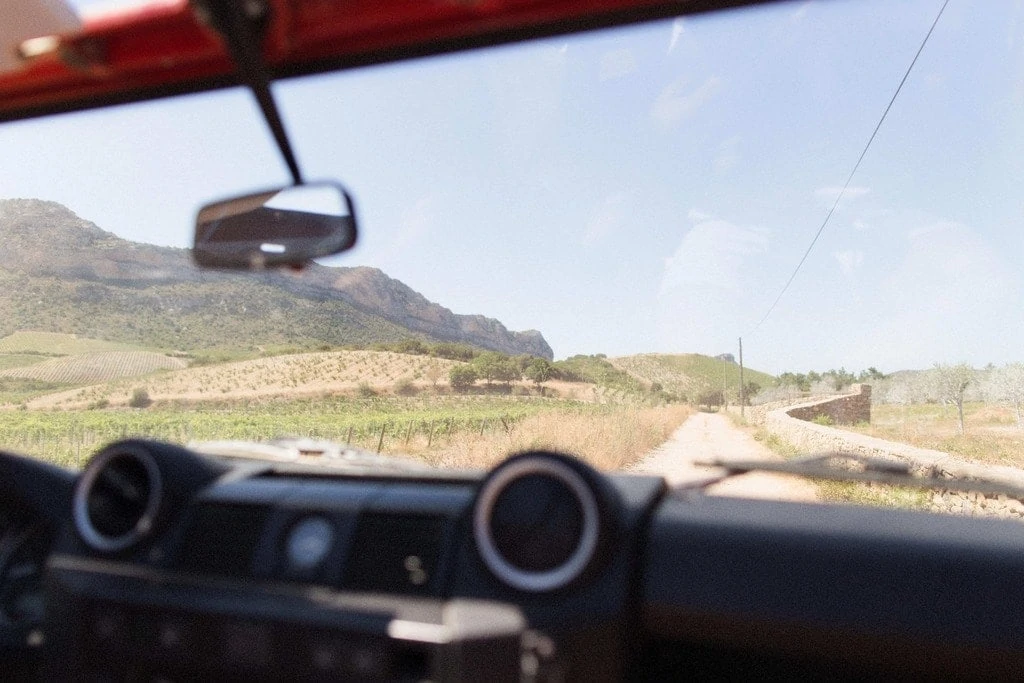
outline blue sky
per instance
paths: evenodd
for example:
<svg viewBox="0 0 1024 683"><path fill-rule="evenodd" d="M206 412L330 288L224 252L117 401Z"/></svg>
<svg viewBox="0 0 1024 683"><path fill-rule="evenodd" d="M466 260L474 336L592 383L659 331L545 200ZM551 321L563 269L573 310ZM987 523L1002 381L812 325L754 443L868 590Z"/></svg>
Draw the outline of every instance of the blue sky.
<svg viewBox="0 0 1024 683"><path fill-rule="evenodd" d="M306 177L340 179L355 197L363 231L360 245L331 264L376 266L455 312L493 315L512 329L539 328L561 358L575 353L734 352L740 334L749 365L771 371L875 366L887 371L964 360L976 364L1024 359L1024 232L1024 9L1019 2L951 2L822 239L771 317L754 330L821 223L941 4L940 0L836 1L791 4L656 23L280 83L274 87ZM232 91L0 126L0 150L17 164L0 164L0 194L58 200L105 229L136 240L186 247L195 211L204 201L287 182L287 173L247 92Z"/></svg>

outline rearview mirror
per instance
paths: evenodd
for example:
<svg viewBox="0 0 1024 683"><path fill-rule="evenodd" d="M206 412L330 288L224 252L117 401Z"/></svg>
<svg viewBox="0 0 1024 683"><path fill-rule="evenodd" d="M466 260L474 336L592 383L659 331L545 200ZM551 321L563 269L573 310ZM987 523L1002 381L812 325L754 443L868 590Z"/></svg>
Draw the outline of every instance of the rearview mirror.
<svg viewBox="0 0 1024 683"><path fill-rule="evenodd" d="M202 207L197 216L192 256L199 267L256 270L283 266L301 266L313 259L345 251L355 244L357 233L355 216L351 200L343 188L333 183L315 183L288 187L216 202Z"/></svg>

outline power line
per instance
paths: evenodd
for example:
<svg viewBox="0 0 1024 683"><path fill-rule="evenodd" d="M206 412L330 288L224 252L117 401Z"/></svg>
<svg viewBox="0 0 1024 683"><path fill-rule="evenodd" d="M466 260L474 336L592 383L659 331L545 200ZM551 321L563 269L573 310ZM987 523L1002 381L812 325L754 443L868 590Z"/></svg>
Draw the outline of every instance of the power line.
<svg viewBox="0 0 1024 683"><path fill-rule="evenodd" d="M841 189L834 203L796 267L772 304L764 315L751 331L756 332L772 313L792 283L828 224L840 201L845 193L872 143L929 39L950 0L945 0L899 84L862 151L858 159Z"/></svg>

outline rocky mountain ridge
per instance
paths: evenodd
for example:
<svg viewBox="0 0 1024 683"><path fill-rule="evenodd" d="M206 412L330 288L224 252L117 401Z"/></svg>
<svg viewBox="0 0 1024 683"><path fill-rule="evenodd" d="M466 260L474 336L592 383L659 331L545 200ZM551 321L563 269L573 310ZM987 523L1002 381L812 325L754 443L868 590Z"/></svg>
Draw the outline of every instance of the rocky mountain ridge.
<svg viewBox="0 0 1024 683"><path fill-rule="evenodd" d="M529 354L552 359L553 352L539 331L510 332L500 321L480 315L459 315L421 295L410 287L375 268L312 266L301 273L234 273L198 270L192 263L187 250L133 242L106 232L59 203L35 199L0 199L0 280L5 280L6 295L0 293L0 330L51 328L55 331L122 336L125 341L146 341L149 327L166 347L223 346L231 341L223 332L233 321L236 332L252 336L265 329L263 343L307 341L336 344L390 341L412 336L439 341L458 342L511 354ZM96 329L98 315L109 329Z"/></svg>

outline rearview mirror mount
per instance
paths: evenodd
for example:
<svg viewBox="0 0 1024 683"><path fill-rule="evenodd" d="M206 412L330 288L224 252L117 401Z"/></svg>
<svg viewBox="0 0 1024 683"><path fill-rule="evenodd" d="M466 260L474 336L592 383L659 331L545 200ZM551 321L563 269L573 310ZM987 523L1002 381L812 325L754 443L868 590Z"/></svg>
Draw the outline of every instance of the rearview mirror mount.
<svg viewBox="0 0 1024 683"><path fill-rule="evenodd" d="M313 259L346 251L355 244L357 235L355 214L349 194L339 185L327 181L293 186L222 200L202 207L197 216L192 254L194 262L202 268L257 270L286 266L301 267Z"/></svg>

